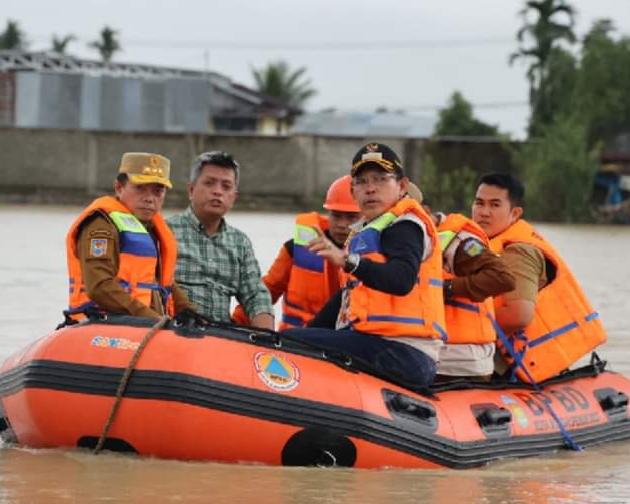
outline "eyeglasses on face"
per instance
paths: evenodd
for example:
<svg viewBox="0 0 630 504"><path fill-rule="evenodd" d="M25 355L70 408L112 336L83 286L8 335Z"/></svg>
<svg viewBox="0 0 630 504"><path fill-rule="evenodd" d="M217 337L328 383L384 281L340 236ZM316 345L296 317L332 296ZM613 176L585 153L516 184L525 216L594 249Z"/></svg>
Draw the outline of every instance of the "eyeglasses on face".
<svg viewBox="0 0 630 504"><path fill-rule="evenodd" d="M211 163L221 166L237 168L239 167L239 163L235 160L232 155L227 153L223 151L216 150L214 151L204 152L197 157L197 163L200 165Z"/></svg>
<svg viewBox="0 0 630 504"><path fill-rule="evenodd" d="M383 173L381 174L376 174L369 176L358 176L353 178L352 181L353 186L358 187L365 187L370 184L377 186L382 186L386 184L390 179L399 179L395 174L387 174Z"/></svg>

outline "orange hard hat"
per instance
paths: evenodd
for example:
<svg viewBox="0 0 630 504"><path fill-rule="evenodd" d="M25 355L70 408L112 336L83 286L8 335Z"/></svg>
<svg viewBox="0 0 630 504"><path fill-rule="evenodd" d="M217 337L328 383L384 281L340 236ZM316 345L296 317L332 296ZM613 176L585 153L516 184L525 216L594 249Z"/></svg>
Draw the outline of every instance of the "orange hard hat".
<svg viewBox="0 0 630 504"><path fill-rule="evenodd" d="M335 180L329 187L323 207L328 210L334 211L359 213L361 211L351 193L351 183L352 177L349 175L345 175Z"/></svg>

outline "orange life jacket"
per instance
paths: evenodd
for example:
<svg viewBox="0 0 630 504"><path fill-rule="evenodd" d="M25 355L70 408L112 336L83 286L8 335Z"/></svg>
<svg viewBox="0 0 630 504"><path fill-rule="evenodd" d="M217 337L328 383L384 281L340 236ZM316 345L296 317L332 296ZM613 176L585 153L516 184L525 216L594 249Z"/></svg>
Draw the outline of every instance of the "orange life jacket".
<svg viewBox="0 0 630 504"><path fill-rule="evenodd" d="M490 317L494 318L494 308L492 296L481 302L477 302L461 297L453 297L444 301L445 307L446 330L448 335L447 344L483 344L495 341L496 334ZM485 233L475 222L461 214L449 214L446 218L438 227L438 234L443 254L444 279L452 279L456 277L450 270L457 246L449 248L450 245L455 245L455 241L460 242L473 237L477 239L489 248L489 242Z"/></svg>
<svg viewBox="0 0 630 504"><path fill-rule="evenodd" d="M373 261L382 263L386 262L386 257L382 254L380 244L381 234L384 229L398 221L408 219L421 224L431 243L431 252L428 258L423 261L419 269L417 281L411 292L403 296L398 296L375 290L364 285L358 278L351 274L342 273L341 283L345 290L337 324L338 328L350 326L353 330L390 337L403 337L446 338L443 301L442 256L436 229L431 219L414 199L404 198L386 212L369 223L350 239L349 250Z"/></svg>
<svg viewBox="0 0 630 504"><path fill-rule="evenodd" d="M599 345L606 341L607 337L598 313L592 307L567 265L554 248L527 222L521 219L490 241L491 249L496 252L502 252L507 245L514 243L524 243L533 245L542 252L548 265L548 284L539 291L536 303L534 317L523 333L508 335L508 342L531 376L537 382L553 377ZM513 365L514 359L510 356L502 341L497 341L497 347L507 362ZM527 375L519 365L514 369L521 380L529 382ZM500 297L495 300L495 307L499 307Z"/></svg>
<svg viewBox="0 0 630 504"><path fill-rule="evenodd" d="M160 292L167 314L174 316L174 303L170 293L174 280L177 251L176 240L161 215L156 213L152 220L152 225L159 243L160 265L159 285L155 280L158 261L158 251L152 238L142 223L118 200L110 196L104 196L93 201L77 218L72 225L67 235L66 242L67 260L70 286L69 293L69 312L97 305L88 297L83 281L80 260L76 254L77 235L81 225L90 215L99 212L111 221L118 229L120 250L117 278L121 285L127 290L131 297L151 307L152 291L156 290ZM79 319L82 315L76 314L72 318Z"/></svg>
<svg viewBox="0 0 630 504"><path fill-rule="evenodd" d="M316 225L323 231L329 230L329 222L327 217L312 212L298 215L296 219L293 241L293 259L289 281L286 292L284 294L282 320L279 326L279 330L294 327L304 327L324 305L333 293L329 280L329 268L336 268L327 261L308 250L306 246L310 241L318 236Z"/></svg>

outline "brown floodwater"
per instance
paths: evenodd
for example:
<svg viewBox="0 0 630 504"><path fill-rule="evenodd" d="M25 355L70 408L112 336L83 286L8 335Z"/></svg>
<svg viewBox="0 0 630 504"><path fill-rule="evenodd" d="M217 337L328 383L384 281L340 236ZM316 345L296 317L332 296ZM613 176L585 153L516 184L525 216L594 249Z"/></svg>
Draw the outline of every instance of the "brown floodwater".
<svg viewBox="0 0 630 504"><path fill-rule="evenodd" d="M493 504L512 503L630 503L630 445L629 441L591 448L581 452L562 451L552 456L499 462L483 468L463 471L449 470L370 470L274 467L169 461L102 453L97 456L76 450L37 450L0 446L0 504L11 503L192 503L196 502L276 504L339 503L405 503L428 502L444 504L479 503ZM24 206L0 206L0 361L54 327L61 319L61 311L66 303L65 234L79 208ZM630 375L630 351L626 318L630 313L630 267L627 260L630 247L630 227L540 225L539 229L562 253L600 314L609 333L609 341L598 351L615 370ZM263 271L271 264L282 243L291 236L293 219L291 215L264 213L235 213L228 216L230 222L248 233L253 242Z"/></svg>

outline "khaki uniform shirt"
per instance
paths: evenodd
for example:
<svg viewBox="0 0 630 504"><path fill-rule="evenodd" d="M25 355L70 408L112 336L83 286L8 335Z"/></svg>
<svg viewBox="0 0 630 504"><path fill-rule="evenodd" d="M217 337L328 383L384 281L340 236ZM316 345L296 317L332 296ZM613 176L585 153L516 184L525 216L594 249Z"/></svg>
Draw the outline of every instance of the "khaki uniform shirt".
<svg viewBox="0 0 630 504"><path fill-rule="evenodd" d="M152 299L150 307L131 297L129 293L120 285L116 277L119 269L119 232L115 225L104 216L98 214L83 224L78 234L76 250L81 263L81 267L84 283L88 297L107 312L127 314L140 317L158 318L164 314L165 310L159 292L152 290ZM174 298L176 314L186 308L196 309L178 286L174 283L171 294ZM107 240L105 251L102 255L95 256L91 249L91 239L103 239ZM156 276L159 274L159 261Z"/></svg>
<svg viewBox="0 0 630 504"><path fill-rule="evenodd" d="M540 250L533 245L521 243L517 243L506 246L501 257L503 261L515 278L516 282L515 289L503 295L503 299L508 300L528 300L535 303L538 295L538 291L547 284L547 278L545 261L544 256Z"/></svg>
<svg viewBox="0 0 630 504"><path fill-rule="evenodd" d="M533 245L522 243L517 243L506 246L502 254L502 258L514 276L516 281L515 289L501 296L501 300L528 300L536 303L538 291L547 284L546 266L544 256L540 250ZM502 356L497 352L494 357L495 371L499 374L503 374L508 370L508 366Z"/></svg>

